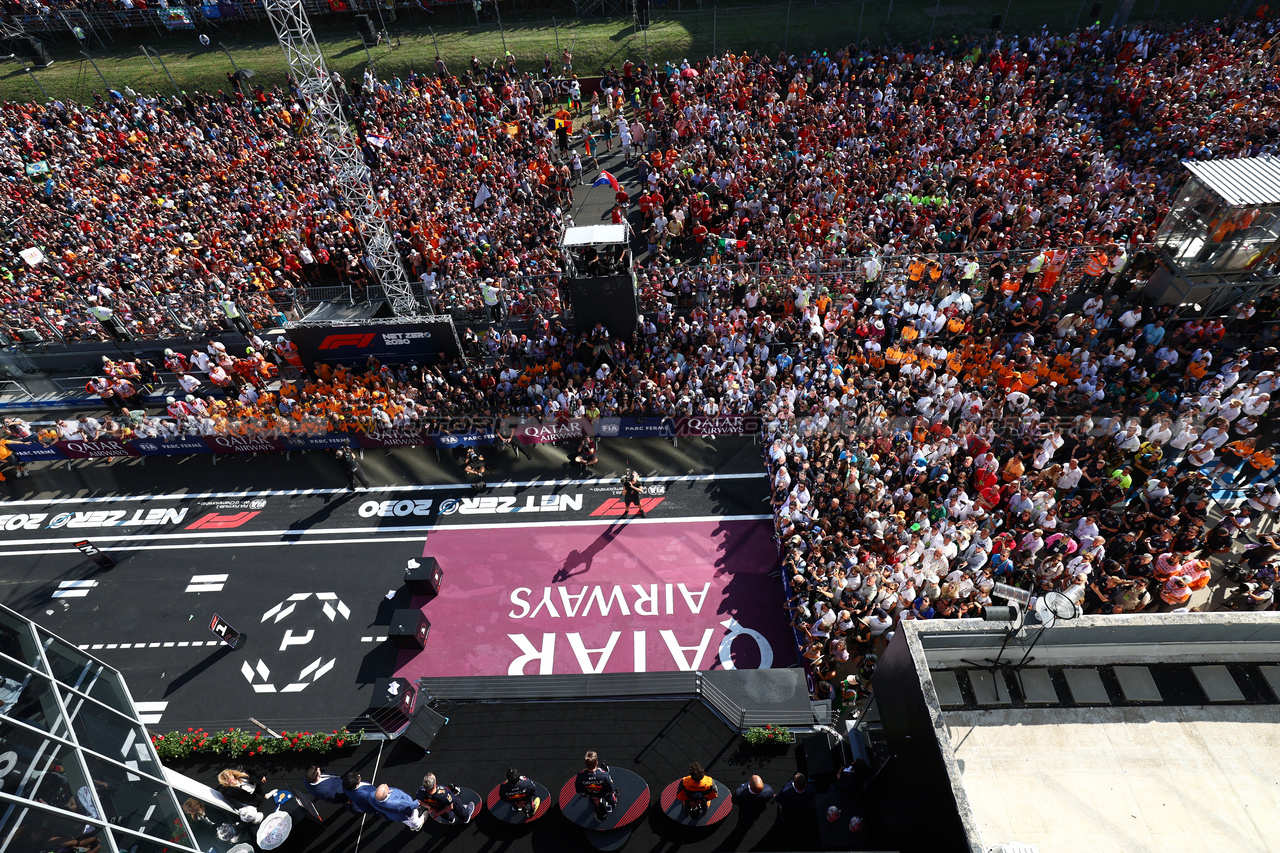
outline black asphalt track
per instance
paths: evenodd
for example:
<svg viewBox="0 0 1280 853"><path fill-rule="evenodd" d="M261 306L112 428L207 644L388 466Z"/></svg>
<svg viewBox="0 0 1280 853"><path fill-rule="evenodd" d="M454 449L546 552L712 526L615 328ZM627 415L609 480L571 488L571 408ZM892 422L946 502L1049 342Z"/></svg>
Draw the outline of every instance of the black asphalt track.
<svg viewBox="0 0 1280 853"><path fill-rule="evenodd" d="M433 526L478 525L476 536L492 536L506 523L608 524L601 514L620 494L616 479L629 463L645 477L646 491L664 497L643 524L683 518L758 517L767 512L767 488L759 449L750 438L601 441L601 462L590 477L570 466L563 448L537 445L530 459L490 450L487 488L478 492L466 483L458 460L429 450L366 451L363 462L372 489L350 494L336 459L317 453L212 461L204 459L38 464L31 477L0 484L11 496L0 504L0 601L122 671L150 729L241 726L255 718L276 728L332 728L353 721L365 711L374 680L392 674L397 650L385 640L392 612L409 601L401 578L409 559L420 556ZM215 613L248 636L241 649L226 649L208 628ZM116 568L102 571L73 547L86 538L118 561Z"/></svg>

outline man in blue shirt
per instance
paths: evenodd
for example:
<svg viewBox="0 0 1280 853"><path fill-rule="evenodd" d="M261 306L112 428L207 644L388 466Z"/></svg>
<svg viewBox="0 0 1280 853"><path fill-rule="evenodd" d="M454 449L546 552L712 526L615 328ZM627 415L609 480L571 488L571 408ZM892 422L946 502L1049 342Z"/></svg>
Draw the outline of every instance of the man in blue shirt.
<svg viewBox="0 0 1280 853"><path fill-rule="evenodd" d="M796 823L811 813L816 796L816 791L813 786L808 784L805 775L797 772L777 796L776 800L779 804L781 820L788 823Z"/></svg>
<svg viewBox="0 0 1280 853"><path fill-rule="evenodd" d="M376 810L372 803L374 797L375 789L371 784L363 782L360 775L355 771L350 771L342 776L343 789L349 799L348 806L356 814L364 814L375 813Z"/></svg>
<svg viewBox="0 0 1280 853"><path fill-rule="evenodd" d="M734 792L733 799L745 816L753 819L763 813L775 796L774 790L757 775L753 775L748 782L743 783Z"/></svg>
<svg viewBox="0 0 1280 853"><path fill-rule="evenodd" d="M1143 330L1143 337L1146 342L1153 346L1159 346L1165 335L1165 330L1161 321L1157 320L1145 326Z"/></svg>
<svg viewBox="0 0 1280 853"><path fill-rule="evenodd" d="M414 831L420 830L424 823L424 810L418 808L417 800L401 789L382 784L375 789L372 805L377 813L388 820L402 823Z"/></svg>
<svg viewBox="0 0 1280 853"><path fill-rule="evenodd" d="M329 774L325 774L320 767L312 765L305 771L305 789L315 799L336 804L345 804L350 801L343 789L342 778Z"/></svg>

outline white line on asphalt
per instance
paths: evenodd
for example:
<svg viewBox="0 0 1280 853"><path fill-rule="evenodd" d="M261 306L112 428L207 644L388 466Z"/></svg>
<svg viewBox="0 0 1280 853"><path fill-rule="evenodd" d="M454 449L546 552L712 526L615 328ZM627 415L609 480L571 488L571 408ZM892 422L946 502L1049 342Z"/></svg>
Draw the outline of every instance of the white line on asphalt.
<svg viewBox="0 0 1280 853"><path fill-rule="evenodd" d="M339 539L284 540L264 542L206 542L199 545L201 549L217 548L284 547L303 545L329 545L404 542L423 542L423 536ZM456 530L496 530L521 527L557 527L610 526L625 519L601 517L572 521L478 524L443 525L403 528L381 528L393 532L412 530L428 531L445 529ZM683 517L666 519L630 517L624 520L626 524L646 525L687 523L752 521L773 519L769 514L752 515ZM52 549L0 551L0 557L68 554L68 549ZM187 549L192 547L190 543L130 546L123 550L134 551ZM171 538L182 534L158 535L152 538ZM95 540L109 541L107 537L95 537ZM342 531L315 531L332 534Z"/></svg>
<svg viewBox="0 0 1280 853"><path fill-rule="evenodd" d="M293 529L258 531L200 531L157 534L141 534L117 536L92 535L95 543L104 542L159 540L202 538L211 537L225 538L232 537L305 536L312 535L339 535L387 531L392 532L425 532L434 528L428 524L418 526ZM36 539L0 541L0 549L13 545L20 546L42 544L72 544L82 541L84 537L64 537ZM0 550L0 555L17 553ZM209 543L202 543L199 547L210 547Z"/></svg>
<svg viewBox="0 0 1280 853"><path fill-rule="evenodd" d="M187 586L184 592L188 593L213 592L217 592L222 590L224 585L220 583L218 584L192 584Z"/></svg>
<svg viewBox="0 0 1280 853"><path fill-rule="evenodd" d="M84 579L80 580L72 580L60 582L58 590L52 593L51 597L55 599L64 598L70 598L74 597L79 598L86 597L94 586L98 586L98 581L89 579Z"/></svg>
<svg viewBox="0 0 1280 853"><path fill-rule="evenodd" d="M250 537L327 535L332 536L365 533L386 533L425 532L447 528L498 529L506 527L557 527L608 524L621 520L620 516L603 516L571 521L539 521L479 524L442 524L378 527L295 529L260 531L203 531L157 534L141 534L122 536L93 535L94 542L132 542L136 541L215 537L223 538ZM711 520L760 520L773 518L767 515L713 516L639 519L633 516L629 517L631 522L648 524L661 523L699 522ZM2 549L12 546L71 544L81 541L83 537L52 538L16 540L0 543L0 556L55 552L10 551ZM202 542L199 547L217 547L216 543ZM378 540L349 540L354 541L382 541ZM129 550L145 549L140 546Z"/></svg>
<svg viewBox="0 0 1280 853"><path fill-rule="evenodd" d="M203 543L198 547L203 549L218 548L281 547L301 545L330 545L401 542L424 542L422 535L411 537L397 537L350 539L308 540L257 542L237 542ZM39 550L11 551L0 552L0 557L50 555L66 555L70 552L66 549L43 549ZM129 551L169 550L191 549L191 543L175 543L164 545L144 545L128 548Z"/></svg>
<svg viewBox="0 0 1280 853"><path fill-rule="evenodd" d="M84 503L105 503L130 501L217 499L241 499L257 497L267 497L341 494L349 492L344 488L318 488L310 489L249 491L236 492L153 494L71 498L67 497L53 497L0 502L0 507ZM491 488L516 488L610 485L620 484L620 478L587 478L492 482L488 484ZM758 479L767 477L766 472L753 472L644 477L645 483ZM365 489L362 493L388 492L393 493L423 491L467 489L468 483L381 486Z"/></svg>

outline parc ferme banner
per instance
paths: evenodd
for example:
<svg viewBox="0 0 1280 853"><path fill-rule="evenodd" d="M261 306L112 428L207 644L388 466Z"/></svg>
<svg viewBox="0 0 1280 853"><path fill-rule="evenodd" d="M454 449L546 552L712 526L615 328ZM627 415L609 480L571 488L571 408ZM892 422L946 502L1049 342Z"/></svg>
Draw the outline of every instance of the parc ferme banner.
<svg viewBox="0 0 1280 853"><path fill-rule="evenodd" d="M36 442L11 443L7 446L23 461L203 454L224 454L338 449L342 447L379 448L430 446L446 449L486 446L497 443L499 423L509 426L515 440L528 445L579 439L588 435L600 438L693 437L754 434L762 428L759 416L721 416L668 419L607 418L594 421L579 419L540 421L513 419L507 421L481 422L466 418L432 422L420 428L317 435L251 436L189 436L166 439L136 439L125 443L111 437L92 440L58 441L48 445Z"/></svg>

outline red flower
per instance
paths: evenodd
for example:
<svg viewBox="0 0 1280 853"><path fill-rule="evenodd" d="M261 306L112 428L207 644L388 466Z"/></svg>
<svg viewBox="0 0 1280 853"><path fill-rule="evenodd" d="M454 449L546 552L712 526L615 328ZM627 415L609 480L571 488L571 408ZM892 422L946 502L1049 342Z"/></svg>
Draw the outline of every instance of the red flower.
<svg viewBox="0 0 1280 853"><path fill-rule="evenodd" d="M227 743L229 739L228 737L223 737L221 740L222 743Z"/></svg>
<svg viewBox="0 0 1280 853"><path fill-rule="evenodd" d="M337 741L337 745L340 747L344 746L345 742L346 741L341 739Z"/></svg>
<svg viewBox="0 0 1280 853"><path fill-rule="evenodd" d="M259 740L261 739L261 732L260 732L255 735L254 741Z"/></svg>
<svg viewBox="0 0 1280 853"><path fill-rule="evenodd" d="M195 730L189 727L187 730L187 732L192 732Z"/></svg>

